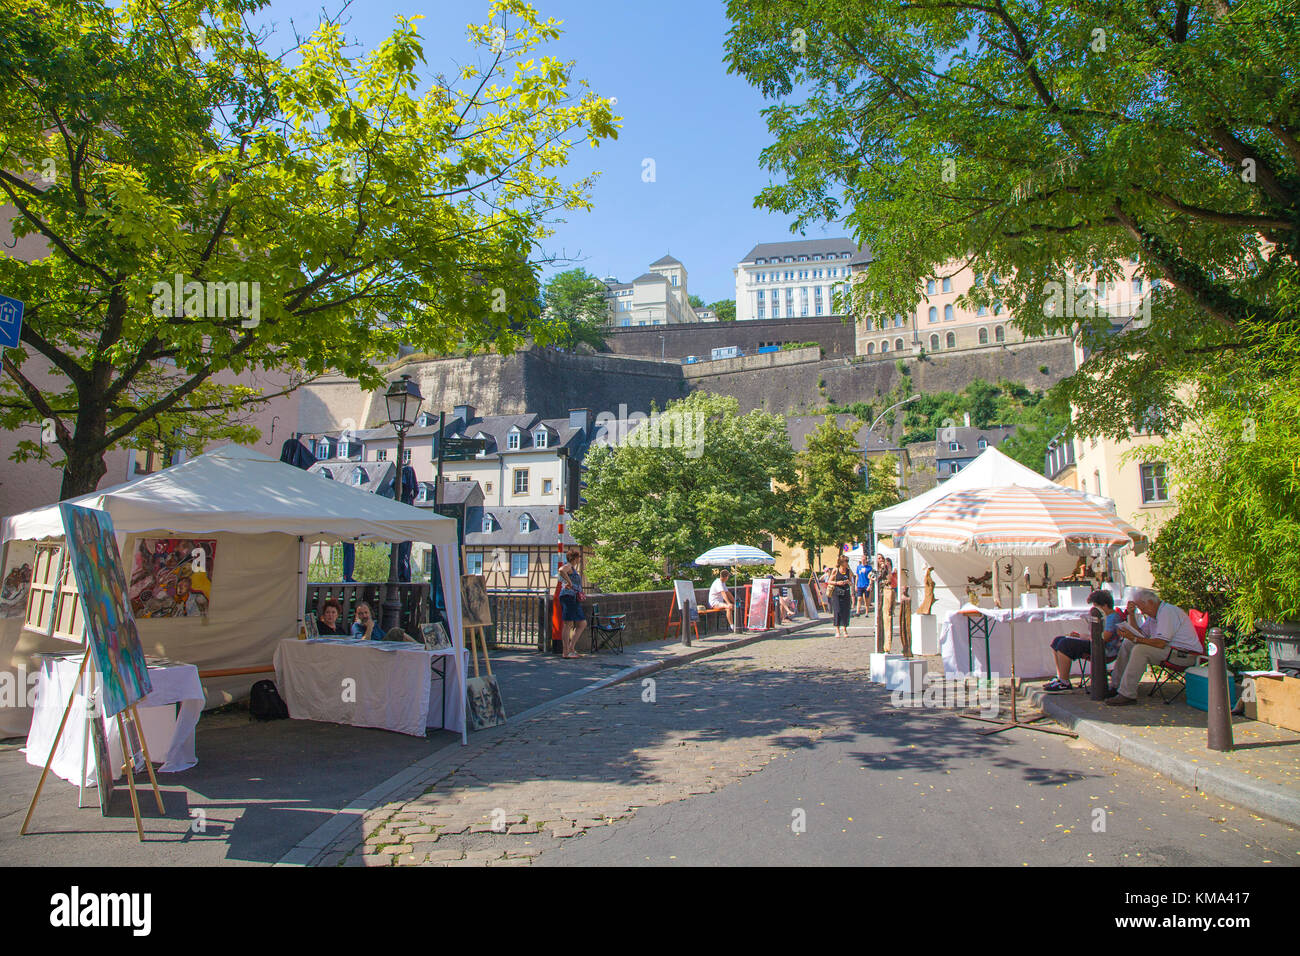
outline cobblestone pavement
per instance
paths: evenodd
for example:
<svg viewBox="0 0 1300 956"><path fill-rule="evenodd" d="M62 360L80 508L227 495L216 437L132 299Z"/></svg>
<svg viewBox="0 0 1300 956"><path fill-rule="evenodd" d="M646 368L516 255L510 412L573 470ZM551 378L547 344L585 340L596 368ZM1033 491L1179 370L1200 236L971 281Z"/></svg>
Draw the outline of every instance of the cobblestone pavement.
<svg viewBox="0 0 1300 956"><path fill-rule="evenodd" d="M446 761L413 784L405 796L366 813L360 826L323 851L316 865L521 865L585 830L613 825L647 806L665 804L713 792L758 771L781 754L812 746L862 702L860 694L886 701L888 695L867 680L868 641L861 638L834 639L820 628L760 643L657 674L655 678L608 687L499 733L485 745Z"/></svg>

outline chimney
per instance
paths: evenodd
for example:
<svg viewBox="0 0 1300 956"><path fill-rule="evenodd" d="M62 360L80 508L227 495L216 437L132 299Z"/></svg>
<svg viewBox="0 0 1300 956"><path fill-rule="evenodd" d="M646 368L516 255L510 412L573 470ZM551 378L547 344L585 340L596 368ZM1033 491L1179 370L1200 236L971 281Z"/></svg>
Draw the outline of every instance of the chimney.
<svg viewBox="0 0 1300 956"><path fill-rule="evenodd" d="M587 431L591 426L591 414L589 409L583 408L569 410L569 428L576 430Z"/></svg>
<svg viewBox="0 0 1300 956"><path fill-rule="evenodd" d="M967 428L971 427L971 422L970 413L966 412L964 415L964 424Z"/></svg>
<svg viewBox="0 0 1300 956"><path fill-rule="evenodd" d="M476 416L476 411L473 406L465 405L455 405L453 408L453 418L459 418L463 424L467 424L473 420Z"/></svg>

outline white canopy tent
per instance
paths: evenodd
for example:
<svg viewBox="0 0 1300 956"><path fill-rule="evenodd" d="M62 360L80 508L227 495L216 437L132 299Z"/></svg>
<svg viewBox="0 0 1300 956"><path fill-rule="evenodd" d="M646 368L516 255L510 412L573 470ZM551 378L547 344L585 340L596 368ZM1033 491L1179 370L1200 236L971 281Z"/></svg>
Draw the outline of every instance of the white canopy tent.
<svg viewBox="0 0 1300 956"><path fill-rule="evenodd" d="M211 601L207 617L141 619L137 622L146 652L192 663L204 670L270 665L277 641L297 635L306 599L309 546L316 542L427 542L436 549L460 687L465 687L459 563L455 520L340 484L239 446L227 446L134 482L75 498L72 503L109 512L129 576L133 539L143 536L200 536L216 539ZM0 619L0 679L12 679L19 688L21 676L35 674L35 653L68 650L68 643L22 630L22 616ZM5 572L39 541L64 538L58 504L3 518L0 527ZM207 706L216 706L245 695L255 676L204 680ZM0 707L0 736L25 735L32 711L22 707ZM448 728L465 732L463 691L457 700L448 699Z"/></svg>
<svg viewBox="0 0 1300 956"><path fill-rule="evenodd" d="M877 542L882 537L891 536L904 524L948 496L957 492L1010 486L1059 489L1112 513L1117 510L1112 499L1065 487L1015 461L993 447L989 447L958 473L930 490L889 508L878 510L873 517L873 529ZM914 605L919 602L926 568L932 566L936 590L935 612L940 618L964 604L968 578L979 577L990 571L990 561L982 555L933 551L904 547L900 551L898 565L907 567ZM1038 558L1034 563L1034 584L1040 584L1043 577L1042 565L1047 565L1047 578L1052 581L1065 577L1074 569L1077 558L1067 554ZM1122 570L1116 565L1114 572L1122 575Z"/></svg>

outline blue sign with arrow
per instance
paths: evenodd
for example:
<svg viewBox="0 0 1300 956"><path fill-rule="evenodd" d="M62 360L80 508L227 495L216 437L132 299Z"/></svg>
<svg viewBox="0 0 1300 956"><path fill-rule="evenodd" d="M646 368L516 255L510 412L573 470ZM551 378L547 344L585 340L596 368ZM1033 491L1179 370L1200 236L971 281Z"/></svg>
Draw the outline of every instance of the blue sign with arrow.
<svg viewBox="0 0 1300 956"><path fill-rule="evenodd" d="M19 345L24 309L24 302L0 294L0 349L17 347Z"/></svg>

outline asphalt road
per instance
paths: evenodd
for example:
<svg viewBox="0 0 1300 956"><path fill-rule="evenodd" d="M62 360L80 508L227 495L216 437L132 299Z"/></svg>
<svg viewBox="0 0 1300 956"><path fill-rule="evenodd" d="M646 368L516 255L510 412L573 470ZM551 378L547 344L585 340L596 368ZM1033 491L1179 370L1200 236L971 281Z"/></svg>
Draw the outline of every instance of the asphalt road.
<svg viewBox="0 0 1300 956"><path fill-rule="evenodd" d="M688 689L691 670L715 667L724 678L728 707L751 709L755 716L787 713L795 726L817 729L816 739L793 746L761 771L715 792L640 810L630 819L564 841L540 855L534 865L973 865L1300 866L1300 832L1179 786L1080 741L1020 729L982 737L979 724L944 711L898 710L883 690L860 679L866 641L798 636L754 645L660 675L660 698ZM793 699L796 689L813 685L819 699L806 706Z"/></svg>

